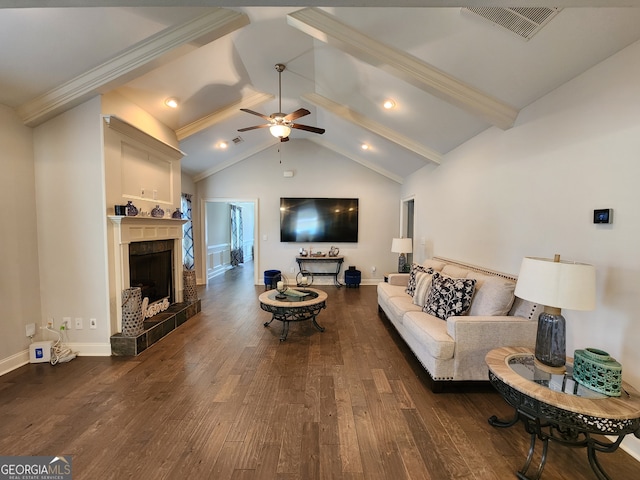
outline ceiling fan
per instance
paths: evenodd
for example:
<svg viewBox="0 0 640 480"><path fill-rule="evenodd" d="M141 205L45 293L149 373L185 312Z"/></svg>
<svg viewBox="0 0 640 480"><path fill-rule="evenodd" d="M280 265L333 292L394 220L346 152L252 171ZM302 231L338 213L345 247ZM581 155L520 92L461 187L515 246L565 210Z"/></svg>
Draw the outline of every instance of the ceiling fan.
<svg viewBox="0 0 640 480"><path fill-rule="evenodd" d="M269 123L238 129L239 133L255 129L264 128L269 128L271 133L274 137L279 138L281 142L289 141L289 134L293 128L307 131L319 134L323 134L326 129L294 123L292 121L311 113L307 109L301 108L289 114L282 113L280 111L267 116L252 110L243 108L239 110L261 117ZM282 101L281 88L281 74L286 68L284 64L277 63L275 68L279 75L279 110L282 110L281 101Z"/></svg>

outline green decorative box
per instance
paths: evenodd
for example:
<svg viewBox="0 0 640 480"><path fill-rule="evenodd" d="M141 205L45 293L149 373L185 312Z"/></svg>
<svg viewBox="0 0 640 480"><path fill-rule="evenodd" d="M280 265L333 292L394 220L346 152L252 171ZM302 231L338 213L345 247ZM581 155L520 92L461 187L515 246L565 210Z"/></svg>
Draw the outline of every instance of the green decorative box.
<svg viewBox="0 0 640 480"><path fill-rule="evenodd" d="M593 348L587 348L583 350L575 350L574 357L573 376L574 380L588 388L599 392L609 396L621 396L622 374L622 368L621 364L611 357L607 352Z"/></svg>

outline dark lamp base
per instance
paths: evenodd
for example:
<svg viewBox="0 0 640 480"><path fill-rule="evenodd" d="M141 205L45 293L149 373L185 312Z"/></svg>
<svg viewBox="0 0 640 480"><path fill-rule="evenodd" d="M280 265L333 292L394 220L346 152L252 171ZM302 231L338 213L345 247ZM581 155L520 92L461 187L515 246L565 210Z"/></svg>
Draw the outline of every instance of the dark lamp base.
<svg viewBox="0 0 640 480"><path fill-rule="evenodd" d="M564 318L561 314L556 315L546 312L544 312L539 315L535 351L535 359L540 363L544 365L555 369L564 368L566 361L566 323Z"/></svg>

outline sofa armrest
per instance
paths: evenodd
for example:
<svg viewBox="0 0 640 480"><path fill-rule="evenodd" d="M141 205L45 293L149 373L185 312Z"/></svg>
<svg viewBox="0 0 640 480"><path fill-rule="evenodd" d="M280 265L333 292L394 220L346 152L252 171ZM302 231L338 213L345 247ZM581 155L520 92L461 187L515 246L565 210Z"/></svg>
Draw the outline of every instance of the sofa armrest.
<svg viewBox="0 0 640 480"><path fill-rule="evenodd" d="M492 349L509 346L518 346L534 348L536 339L537 321L515 316L452 316L447 319L447 332L455 340L454 367L454 378L461 380L488 380L488 368L485 361L486 354Z"/></svg>
<svg viewBox="0 0 640 480"><path fill-rule="evenodd" d="M388 279L388 283L392 285L401 286L405 286L405 288L408 284L409 278L409 274L407 273L391 273L387 275Z"/></svg>
<svg viewBox="0 0 640 480"><path fill-rule="evenodd" d="M452 316L447 319L447 333L458 343L467 344L476 344L493 348L504 346L534 346L537 327L537 321L517 316Z"/></svg>

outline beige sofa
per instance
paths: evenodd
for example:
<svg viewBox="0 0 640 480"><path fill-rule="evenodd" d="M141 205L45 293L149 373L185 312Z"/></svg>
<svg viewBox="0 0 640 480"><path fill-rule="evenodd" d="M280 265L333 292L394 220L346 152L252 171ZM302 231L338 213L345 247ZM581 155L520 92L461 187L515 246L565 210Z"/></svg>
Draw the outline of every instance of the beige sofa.
<svg viewBox="0 0 640 480"><path fill-rule="evenodd" d="M488 370L484 360L487 352L495 348L507 346L534 347L535 343L538 316L544 307L513 296L516 280L513 276L447 259L437 257L426 261L419 267L427 272L412 270L418 279L413 296L406 292L410 274L390 274L387 281L377 286L379 311L384 313L425 368L433 381L433 391L441 390L443 382L488 380ZM449 315L446 304L442 309L437 303L443 290L442 286L456 284L463 289L474 285L468 309L463 315ZM459 294L461 302L468 292ZM442 316L445 320L426 311Z"/></svg>

